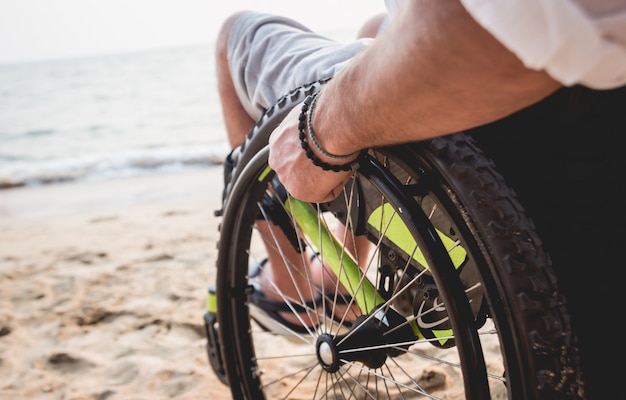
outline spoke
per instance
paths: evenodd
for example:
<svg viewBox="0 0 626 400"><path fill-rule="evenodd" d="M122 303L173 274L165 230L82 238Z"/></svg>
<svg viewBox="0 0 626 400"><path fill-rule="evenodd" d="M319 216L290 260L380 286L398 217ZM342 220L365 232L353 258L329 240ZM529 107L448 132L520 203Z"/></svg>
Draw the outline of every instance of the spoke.
<svg viewBox="0 0 626 400"><path fill-rule="evenodd" d="M279 383L283 381L297 376L304 372L305 372L304 377L299 380L297 384L293 384L294 387L290 390L289 394L293 392L297 387L299 385L302 383L303 379L307 377L319 364L315 363L313 365L306 367L302 368L291 373L280 377L276 379L262 385L264 387L269 387Z"/></svg>
<svg viewBox="0 0 626 400"><path fill-rule="evenodd" d="M401 396L402 400L406 398L403 393L401 386L397 383L399 383L397 379L395 378L393 372L386 363L384 366L387 370L387 374L390 378L390 382L389 383L393 383L394 387L395 386L398 393ZM391 397L389 392L388 382L384 380L384 384L386 391L388 399L389 398ZM417 388L418 387L417 382L413 381L413 382ZM397 366L397 364L394 359L393 361ZM412 380L412 377L408 379ZM403 372L405 371L401 369ZM422 390L421 387L420 390Z"/></svg>
<svg viewBox="0 0 626 400"><path fill-rule="evenodd" d="M258 357L257 355L256 359L261 361L268 360L282 359L293 358L299 358L308 357L306 358L315 357L315 353L304 353L302 354L282 355L268 356L264 356Z"/></svg>
<svg viewBox="0 0 626 400"><path fill-rule="evenodd" d="M284 398L286 399L290 398L290 395L297 389L299 385L303 383L306 378L311 374L317 365L312 366L314 367L309 368L307 372L297 383L293 385L293 387L287 394ZM304 371L306 369L304 369L300 371Z"/></svg>
<svg viewBox="0 0 626 400"><path fill-rule="evenodd" d="M356 330L350 332L340 341L338 345L340 345L352 335ZM374 318L379 314L377 313L373 313L368 316L364 322L367 322ZM392 218L389 218L389 219L384 230L385 233L389 227L391 223ZM380 237L379 241L377 245L377 251L380 247L380 244L384 236L384 232ZM365 279L366 275L364 274L363 274L361 279ZM383 304L390 304L388 300ZM383 232L382 228L380 231Z"/></svg>
<svg viewBox="0 0 626 400"><path fill-rule="evenodd" d="M299 301L295 301L306 309L307 315L309 320L315 321L316 310L314 309L312 315L310 312L309 307L305 307L307 302L300 289L299 285L295 284L296 280L293 274L294 269L301 272L299 268L292 263L284 253L282 246L276 246L286 269L299 297ZM275 280L269 280L273 288L281 297L308 332L312 335L314 333L308 328L308 324L301 318L300 313L296 311L292 305L293 299L288 298L274 281ZM274 243L280 243L277 238L275 230L272 223L268 222L267 225L272 237ZM270 220L261 204L258 204L258 207L266 221L270 221ZM301 251L302 263L306 266L305 252ZM310 298L315 299L314 295ZM305 268L306 271L309 268ZM312 295L313 291L310 292Z"/></svg>
<svg viewBox="0 0 626 400"><path fill-rule="evenodd" d="M354 392L354 389L359 388L360 388L363 393L370 398L375 399L376 399L376 397L372 395L369 391L366 386L365 386L357 379L350 374L348 374L346 369L346 374L354 384L355 385L352 391ZM359 376L361 372L366 372L368 375L368 379L372 373L372 372L373 371L362 368L355 364L349 363L345 363L347 364L354 367L358 370L360 371ZM346 368L342 366L342 367L339 369L343 371Z"/></svg>
<svg viewBox="0 0 626 400"><path fill-rule="evenodd" d="M427 397L433 399L440 399L440 398L430 395L422 390L415 388L409 386L401 382L395 381L384 375L375 371L351 362L345 360L341 360L346 364L350 365L357 369L365 371L369 374L375 376L383 381L390 382L403 388L411 392L426 396ZM358 384L362 387L361 383L356 383Z"/></svg>
<svg viewBox="0 0 626 400"><path fill-rule="evenodd" d="M422 391L424 390L414 377L404 368L399 364L395 358L391 358L391 362L401 371L403 375L407 378L418 388ZM388 374L393 378L393 372L386 363L385 366L388 370ZM398 380L394 378L394 382ZM401 396L404 398L404 395Z"/></svg>
<svg viewBox="0 0 626 400"><path fill-rule="evenodd" d="M314 286L314 282L311 278L309 268L308 269L309 262L306 251L306 246L307 244L302 235L300 229L293 229L296 235L299 248L299 253L301 256L301 262L305 267L303 272L300 268L294 268L299 272L301 276L305 277L308 285L309 294L312 299L316 298L317 291ZM278 201L282 208L284 212L288 214L291 219L291 223L294 228L298 226L294 215L289 211L285 205L286 202ZM319 314L317 308L317 303L314 307L316 314ZM291 198L291 194L287 194L288 199ZM296 281L292 281L297 288L299 289L295 282ZM324 305L322 303L322 308ZM310 246L310 242L308 245Z"/></svg>

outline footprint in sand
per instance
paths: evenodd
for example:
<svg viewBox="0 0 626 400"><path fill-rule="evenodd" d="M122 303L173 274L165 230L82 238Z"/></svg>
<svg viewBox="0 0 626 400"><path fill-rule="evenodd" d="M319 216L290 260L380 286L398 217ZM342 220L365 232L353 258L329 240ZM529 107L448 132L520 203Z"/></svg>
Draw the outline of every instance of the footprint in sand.
<svg viewBox="0 0 626 400"><path fill-rule="evenodd" d="M95 364L81 357L72 355L68 353L64 352L54 352L48 356L47 362L48 366L55 370L65 373L84 372L85 370L94 366Z"/></svg>

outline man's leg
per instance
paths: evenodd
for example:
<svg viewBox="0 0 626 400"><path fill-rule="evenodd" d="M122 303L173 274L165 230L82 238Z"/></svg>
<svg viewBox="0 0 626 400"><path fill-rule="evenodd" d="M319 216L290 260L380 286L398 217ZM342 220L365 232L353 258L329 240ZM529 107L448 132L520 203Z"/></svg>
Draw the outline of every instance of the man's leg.
<svg viewBox="0 0 626 400"><path fill-rule="evenodd" d="M225 21L218 36L216 52L216 64L219 92L225 124L231 148L235 148L244 142L246 136L256 122L251 113L270 106L280 97L290 90L307 83L333 76L339 68L365 46L366 42L356 42L343 46L314 34L295 22L282 20L269 16L258 15L260 18L250 18L251 14L243 12L232 16ZM283 254L268 246L268 261L264 266L260 279L261 289L266 296L280 301L281 297L276 291L272 282L280 282L280 292L293 299L311 300L316 296L311 289L308 268L309 258L305 255L298 254L289 243L282 231L277 225L259 222L256 228L267 237L277 237L280 242L286 244L281 248ZM297 43L302 52L300 62L289 62L281 64L280 53L286 43ZM264 82L263 78L289 76L291 82ZM246 28L255 33L239 41L239 37L231 38L233 30L239 20L235 35L247 35ZM285 21L285 28L281 33L269 35L266 31L273 26L280 28ZM315 52L321 48L332 49L324 52L324 61L315 60ZM252 39L262 42L256 49L251 45L242 49L241 43L248 44ZM316 68L321 66L320 71L306 67L307 60L313 60ZM290 322L298 323L298 318L293 315L283 315ZM297 71L290 71L284 65L297 65ZM370 24L366 32L374 32L374 25ZM237 71L235 77L240 80L235 82L232 70ZM275 57L264 52L276 51ZM268 88L277 88L274 93L268 92ZM236 65L229 64L229 55L234 59L230 61ZM237 46L236 51L228 47Z"/></svg>
<svg viewBox="0 0 626 400"><path fill-rule="evenodd" d="M228 40L230 32L236 20L242 13L238 13L228 18L223 25L218 35L216 51L216 68L218 84L218 90L221 102L223 115L229 142L232 149L243 143L247 134L253 127L255 122L248 114L241 103L236 92L231 75L228 63Z"/></svg>
<svg viewBox="0 0 626 400"><path fill-rule="evenodd" d="M261 221L257 223L258 230L266 237L276 237L280 242L285 243L282 256L278 251L268 246L268 260L263 266L263 271L259 278L263 293L269 298L282 299L270 282L277 281L282 283L280 289L285 295L295 300L300 298L298 291L302 293L305 301L311 300L311 294L309 290L303 292L300 288L305 288L309 280L299 272L289 273L287 265L300 271L304 270L306 259L297 253L289 243L280 227ZM235 89L228 62L228 40L232 27L241 13L238 13L227 19L221 29L218 36L216 54L216 69L218 81L218 89L228 138L231 148L235 148L243 143L247 135L256 122L249 115L240 101ZM288 322L299 323L297 317L292 315L283 315ZM292 275L294 279L276 279L275 276L287 276ZM289 262L283 262L283 255ZM295 279L295 284L287 284L294 281Z"/></svg>

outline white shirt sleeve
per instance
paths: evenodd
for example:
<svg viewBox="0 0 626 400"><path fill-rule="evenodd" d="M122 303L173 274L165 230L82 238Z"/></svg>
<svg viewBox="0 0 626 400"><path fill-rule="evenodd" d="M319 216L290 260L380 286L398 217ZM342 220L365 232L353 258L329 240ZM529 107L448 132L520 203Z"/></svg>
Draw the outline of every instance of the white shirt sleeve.
<svg viewBox="0 0 626 400"><path fill-rule="evenodd" d="M580 4L569 0L460 0L473 18L510 50L517 55L527 68L545 71L556 80L567 86L579 84L596 89L612 89L626 84L626 45L624 35L626 27L626 2L612 2L622 8L614 15L608 15L606 8L600 12L591 12ZM595 7L599 6L592 1L586 6ZM613 27L616 32L610 32Z"/></svg>
<svg viewBox="0 0 626 400"><path fill-rule="evenodd" d="M385 0L385 6L388 14L392 19L397 14L399 9L401 5L404 0Z"/></svg>

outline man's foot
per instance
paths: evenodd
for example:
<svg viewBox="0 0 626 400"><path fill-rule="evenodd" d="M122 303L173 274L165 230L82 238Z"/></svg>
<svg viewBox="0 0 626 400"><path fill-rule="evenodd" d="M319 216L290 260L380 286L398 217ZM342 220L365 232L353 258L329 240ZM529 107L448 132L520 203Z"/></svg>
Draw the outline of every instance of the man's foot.
<svg viewBox="0 0 626 400"><path fill-rule="evenodd" d="M284 334L285 330L300 333L310 333L315 331L319 323L319 319L318 314L321 313L323 299L320 293L316 299L305 301L291 301L287 298L278 296L275 289L267 289L271 284L265 282L263 271L268 263L266 259L251 269L249 277L255 291L249 296L250 306L250 312L253 319L264 329L271 332ZM276 298L269 297L265 292L276 295Z"/></svg>
<svg viewBox="0 0 626 400"><path fill-rule="evenodd" d="M336 321L349 326L356 318L362 314L360 309L346 289L337 279L336 275L324 263L319 253L311 256L309 270L315 285L323 294L327 309L325 313Z"/></svg>

